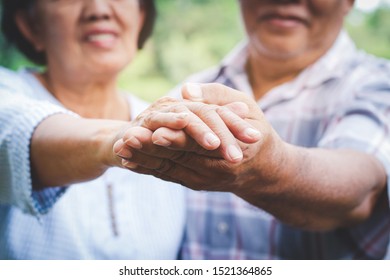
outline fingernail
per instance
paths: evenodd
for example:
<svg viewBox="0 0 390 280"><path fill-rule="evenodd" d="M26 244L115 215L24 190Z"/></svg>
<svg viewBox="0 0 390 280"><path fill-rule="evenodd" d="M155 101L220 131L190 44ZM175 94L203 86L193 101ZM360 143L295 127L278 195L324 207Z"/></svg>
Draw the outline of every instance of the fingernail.
<svg viewBox="0 0 390 280"><path fill-rule="evenodd" d="M116 153L117 156L123 159L129 159L133 156L131 151L128 149L123 148L119 151L121 152Z"/></svg>
<svg viewBox="0 0 390 280"><path fill-rule="evenodd" d="M259 139L261 134L260 131L257 130L252 128L249 128L245 129L244 133L251 138L255 139Z"/></svg>
<svg viewBox="0 0 390 280"><path fill-rule="evenodd" d="M122 165L127 168L132 169L134 169L138 167L138 165L137 164L124 159L122 159Z"/></svg>
<svg viewBox="0 0 390 280"><path fill-rule="evenodd" d="M228 154L231 159L233 162L237 162L242 160L243 156L242 152L237 147L233 145L229 145L227 149Z"/></svg>
<svg viewBox="0 0 390 280"><path fill-rule="evenodd" d="M186 85L187 91L191 99L191 100L196 101L202 101L203 99L202 89L201 88L199 84L191 83L187 83Z"/></svg>
<svg viewBox="0 0 390 280"><path fill-rule="evenodd" d="M114 144L113 149L114 153L121 158L130 158L132 157L132 153L129 149L125 149L125 146L122 140L123 139L120 139Z"/></svg>
<svg viewBox="0 0 390 280"><path fill-rule="evenodd" d="M142 148L142 144L136 137L132 136L130 138L125 141L126 145L130 146L136 149L140 149Z"/></svg>
<svg viewBox="0 0 390 280"><path fill-rule="evenodd" d="M167 147L171 145L171 142L168 140L162 137L159 138L153 142L153 144L165 147Z"/></svg>
<svg viewBox="0 0 390 280"><path fill-rule="evenodd" d="M208 145L212 147L216 147L215 148L219 147L220 143L220 139L215 135L212 133L208 132L208 134L207 132L204 138Z"/></svg>
<svg viewBox="0 0 390 280"><path fill-rule="evenodd" d="M115 154L120 154L124 147L124 144L122 139L121 139L117 141L116 141L113 147L113 150Z"/></svg>

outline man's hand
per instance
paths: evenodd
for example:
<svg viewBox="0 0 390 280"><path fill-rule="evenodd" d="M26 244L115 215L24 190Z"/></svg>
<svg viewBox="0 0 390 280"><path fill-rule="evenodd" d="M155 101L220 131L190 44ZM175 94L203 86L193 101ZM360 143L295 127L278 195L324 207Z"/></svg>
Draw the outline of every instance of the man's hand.
<svg viewBox="0 0 390 280"><path fill-rule="evenodd" d="M218 149L221 157L231 162L237 162L241 161L243 157L241 149L237 140L247 143L253 143L259 141L260 137L260 132L244 119L249 113L248 106L244 103L239 101L227 102L224 106L220 106L198 102L180 101L167 97L159 100L138 116L134 123L135 125L145 127L152 131L159 130L153 138L153 142L157 145L168 147L178 145L184 149L188 145L193 146L195 141L201 147L206 150L214 150ZM130 130L123 138L124 141L135 144L137 141ZM178 130L183 130L186 136L178 137Z"/></svg>
<svg viewBox="0 0 390 280"><path fill-rule="evenodd" d="M221 126L217 123L209 128L221 139L221 145L218 149L211 151L202 147L188 135L187 131L162 127L153 131L142 127L132 127L132 134L139 142L136 146L126 136L118 142L114 149L123 159L124 166L139 173L150 174L165 180L176 182L196 190L226 191L234 193L251 203L269 212L284 222L303 229L318 230L329 230L362 222L370 216L379 198L384 192L387 178L383 167L375 157L355 150L334 150L315 148L304 148L290 145L282 141L266 120L254 100L237 91L218 84L188 85L183 88L183 97L200 102L215 104L214 110L223 121L223 111L218 106L238 101L245 104L249 110L244 120L260 133L259 140L251 143L237 142L243 153L242 160L234 161L228 156L222 159L220 155L229 151L229 144L222 147L227 126L231 134L229 137L240 135L238 131L232 133L231 125ZM206 113L205 107L201 106L194 111L198 116ZM161 146L156 145L163 139L166 143Z"/></svg>
<svg viewBox="0 0 390 280"><path fill-rule="evenodd" d="M122 140L115 145L115 150L124 160L124 165L137 172L145 174L150 174L163 179L178 182L195 190L213 190L234 192L242 196L255 178L259 182L255 185L268 185L278 178L276 174L280 168L283 157L284 147L283 143L267 122L254 100L239 92L219 84L208 84L198 88L198 85L188 85L183 88L183 96L189 98L196 96L196 101L180 103L174 106L184 106L188 109L172 109L172 103L166 107L171 111L178 111L196 115L183 130L165 127L158 128L158 121L156 117L143 118L150 129L135 127L128 130ZM221 140L221 145L216 150L208 149L194 139L199 135L204 135L210 128ZM245 104L239 107L247 108L241 115L242 119L232 113L231 109L222 107L227 105L231 108L231 104ZM191 132L191 121L208 123L208 127L203 124L200 130L195 133ZM239 150L244 151L242 155L234 158L234 154ZM199 93L200 89L202 93L202 98ZM215 104L209 106L205 103ZM196 102L200 100L206 103ZM160 112L154 116L160 116Z"/></svg>

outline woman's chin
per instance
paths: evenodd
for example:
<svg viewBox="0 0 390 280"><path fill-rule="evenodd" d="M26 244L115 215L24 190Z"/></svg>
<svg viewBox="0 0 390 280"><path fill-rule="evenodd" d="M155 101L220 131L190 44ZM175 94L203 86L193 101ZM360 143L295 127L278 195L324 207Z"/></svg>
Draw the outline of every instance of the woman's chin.
<svg viewBox="0 0 390 280"><path fill-rule="evenodd" d="M90 74L101 75L105 75L108 77L112 76L114 77L120 73L125 67L129 65L130 62L125 63L125 59L117 61L116 61L112 59L99 59L99 60L89 64L87 69L92 73Z"/></svg>

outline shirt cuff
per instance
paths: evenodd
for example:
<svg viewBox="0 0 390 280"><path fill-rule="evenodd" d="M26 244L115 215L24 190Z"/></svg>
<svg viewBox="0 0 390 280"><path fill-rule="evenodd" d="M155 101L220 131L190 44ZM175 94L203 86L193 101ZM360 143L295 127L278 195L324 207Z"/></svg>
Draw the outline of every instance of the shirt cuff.
<svg viewBox="0 0 390 280"><path fill-rule="evenodd" d="M58 106L55 106L46 102L35 102L24 108L23 114L18 114L18 118L12 134L12 140L10 145L11 157L10 161L12 178L11 177L10 195L9 199L12 205L17 206L25 213L39 217L41 215L47 213L64 193L67 189L63 187L48 188L42 191L33 191L32 186L30 154L30 144L33 133L37 126L46 118L55 114L61 113L76 116L75 114L64 109Z"/></svg>

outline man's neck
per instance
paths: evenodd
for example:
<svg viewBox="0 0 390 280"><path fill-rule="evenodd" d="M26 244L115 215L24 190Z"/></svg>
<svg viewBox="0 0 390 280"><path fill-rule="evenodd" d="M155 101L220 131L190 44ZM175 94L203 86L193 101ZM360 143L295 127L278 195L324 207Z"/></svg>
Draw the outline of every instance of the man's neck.
<svg viewBox="0 0 390 280"><path fill-rule="evenodd" d="M276 87L292 80L298 76L301 72L316 61L323 55L325 51L319 51L303 55L299 55L283 58L279 58L261 55L250 49L248 59L246 66L246 72L248 73L249 81L253 91L256 100L260 100L267 92Z"/></svg>

